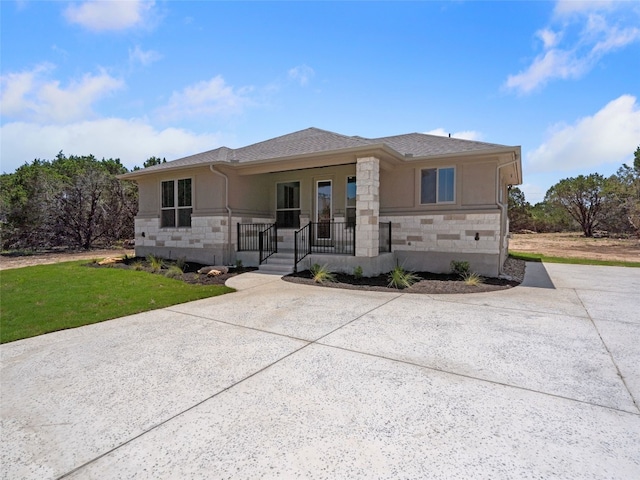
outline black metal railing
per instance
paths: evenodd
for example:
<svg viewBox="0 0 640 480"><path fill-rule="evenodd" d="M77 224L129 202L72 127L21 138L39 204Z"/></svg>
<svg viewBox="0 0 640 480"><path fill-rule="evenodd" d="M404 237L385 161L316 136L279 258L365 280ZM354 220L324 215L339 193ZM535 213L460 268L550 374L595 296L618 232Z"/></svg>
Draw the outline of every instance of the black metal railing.
<svg viewBox="0 0 640 480"><path fill-rule="evenodd" d="M270 256L277 252L277 224L264 223L252 224L242 224L238 223L237 226L238 251L258 251L260 264Z"/></svg>
<svg viewBox="0 0 640 480"><path fill-rule="evenodd" d="M348 222L310 222L311 248L313 253L326 253L355 255L355 224Z"/></svg>
<svg viewBox="0 0 640 480"><path fill-rule="evenodd" d="M392 222L379 222L379 253L390 253L392 245Z"/></svg>
<svg viewBox="0 0 640 480"><path fill-rule="evenodd" d="M297 272L297 266L299 262L311 253L310 228L311 223L306 225L299 230L294 232L294 272Z"/></svg>
<svg viewBox="0 0 640 480"><path fill-rule="evenodd" d="M355 255L355 225L351 222L311 222L294 233L294 252L296 269L299 262L311 253L337 254L348 255Z"/></svg>
<svg viewBox="0 0 640 480"><path fill-rule="evenodd" d="M259 263L261 264L268 258L275 253L277 253L277 223L274 223L266 229L260 233L259 237L259 255L260 259Z"/></svg>

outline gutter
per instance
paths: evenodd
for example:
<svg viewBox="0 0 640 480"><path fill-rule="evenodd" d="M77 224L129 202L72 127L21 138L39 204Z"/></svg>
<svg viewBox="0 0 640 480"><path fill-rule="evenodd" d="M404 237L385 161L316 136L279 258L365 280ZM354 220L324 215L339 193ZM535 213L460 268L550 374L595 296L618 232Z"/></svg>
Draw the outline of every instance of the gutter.
<svg viewBox="0 0 640 480"><path fill-rule="evenodd" d="M497 166L496 185L496 204L501 211L500 236L499 265L499 269L498 274L499 276L504 274L502 256L504 251L503 240L505 234L507 218L508 198L506 204L500 204L500 170L501 168L517 164L516 154L514 152L513 157L515 159L508 163Z"/></svg>
<svg viewBox="0 0 640 480"><path fill-rule="evenodd" d="M212 173L221 177L225 179L225 206L227 211L228 217L228 237L227 248L228 260L229 264L231 263L232 253L232 211L229 205L229 195L228 176L221 172L214 169L214 165L210 163L209 168Z"/></svg>

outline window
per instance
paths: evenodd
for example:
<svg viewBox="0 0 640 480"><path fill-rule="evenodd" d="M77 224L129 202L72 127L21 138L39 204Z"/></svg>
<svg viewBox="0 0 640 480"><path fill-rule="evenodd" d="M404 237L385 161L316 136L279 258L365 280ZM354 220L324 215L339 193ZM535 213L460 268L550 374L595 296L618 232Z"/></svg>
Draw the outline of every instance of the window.
<svg viewBox="0 0 640 480"><path fill-rule="evenodd" d="M348 225L355 225L356 221L356 177L354 176L347 177L346 196L346 221Z"/></svg>
<svg viewBox="0 0 640 480"><path fill-rule="evenodd" d="M161 227L191 227L192 201L192 183L191 179L178 179L180 180L162 181L162 198L161 221Z"/></svg>
<svg viewBox="0 0 640 480"><path fill-rule="evenodd" d="M421 204L450 203L455 201L455 170L452 166L447 168L441 168L425 169L421 170Z"/></svg>
<svg viewBox="0 0 640 480"><path fill-rule="evenodd" d="M277 183L277 194L276 217L276 221L279 228L299 228L300 224L300 182Z"/></svg>

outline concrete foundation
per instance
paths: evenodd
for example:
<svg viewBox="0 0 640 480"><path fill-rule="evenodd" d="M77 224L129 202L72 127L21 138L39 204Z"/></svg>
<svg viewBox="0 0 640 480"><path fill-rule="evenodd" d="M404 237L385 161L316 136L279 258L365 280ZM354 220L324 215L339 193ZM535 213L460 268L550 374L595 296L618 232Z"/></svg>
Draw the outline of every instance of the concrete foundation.
<svg viewBox="0 0 640 480"><path fill-rule="evenodd" d="M427 252L407 251L394 251L399 265L403 266L406 270L415 271L426 271L434 273L449 273L451 269L450 264L452 260L469 262L471 271L487 277L497 277L499 274L499 254L438 252L434 251Z"/></svg>
<svg viewBox="0 0 640 480"><path fill-rule="evenodd" d="M353 274L354 270L358 266L362 268L363 276L367 277L376 276L390 271L397 265L394 253L385 253L374 257L359 257L348 255L312 254L302 260L298 266L298 270L309 269L312 264L327 265L330 271L338 273Z"/></svg>

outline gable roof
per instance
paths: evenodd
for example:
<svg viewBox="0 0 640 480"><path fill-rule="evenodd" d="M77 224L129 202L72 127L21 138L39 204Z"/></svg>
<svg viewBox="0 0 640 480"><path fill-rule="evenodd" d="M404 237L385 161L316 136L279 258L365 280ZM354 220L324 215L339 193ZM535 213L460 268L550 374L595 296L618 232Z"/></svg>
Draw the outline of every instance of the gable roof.
<svg viewBox="0 0 640 480"><path fill-rule="evenodd" d="M301 157L316 154L342 153L352 150L357 151L361 149L382 148L397 158L424 158L469 153L489 152L516 148L503 145L416 133L376 138L367 138L356 136L348 136L312 127L236 149L223 147L189 156L126 174L121 178L130 178L167 169L173 169L215 164L245 164L253 162L278 161L287 158Z"/></svg>

